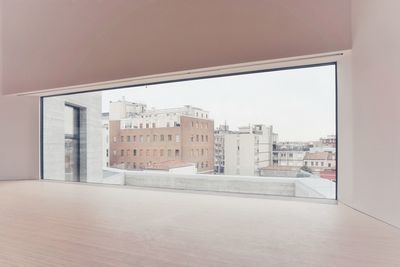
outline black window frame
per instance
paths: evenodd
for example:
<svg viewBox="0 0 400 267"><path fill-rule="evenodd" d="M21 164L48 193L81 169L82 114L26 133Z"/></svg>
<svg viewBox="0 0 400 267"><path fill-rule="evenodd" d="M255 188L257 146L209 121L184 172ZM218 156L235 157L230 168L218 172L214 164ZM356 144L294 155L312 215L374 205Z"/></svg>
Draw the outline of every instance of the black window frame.
<svg viewBox="0 0 400 267"><path fill-rule="evenodd" d="M336 156L335 161L336 165L335 184L335 200L338 200L339 168L339 155L338 114L338 72L337 61L328 61L328 62L312 64L302 64L291 66L271 68L257 70L232 72L223 74L214 74L195 77L178 79L173 79L165 81L161 81L121 86L110 87L101 89L67 93L56 94L47 96L41 96L40 99L40 155L40 179L44 179L44 152L43 131L44 127L43 116L44 118L43 109L43 100L48 97L53 97L57 96L70 95L100 91L129 88L154 85L180 82L224 77L245 75L247 74L264 73L280 71L301 69L328 66L335 66L335 124L336 146Z"/></svg>

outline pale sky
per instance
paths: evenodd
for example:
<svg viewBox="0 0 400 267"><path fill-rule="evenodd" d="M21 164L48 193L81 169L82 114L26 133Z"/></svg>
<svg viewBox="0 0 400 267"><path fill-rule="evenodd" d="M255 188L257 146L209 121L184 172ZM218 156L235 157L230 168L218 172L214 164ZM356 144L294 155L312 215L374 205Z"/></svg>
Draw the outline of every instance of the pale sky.
<svg viewBox="0 0 400 267"><path fill-rule="evenodd" d="M230 128L236 130L238 126L244 126L250 124L258 124L273 125L274 130L279 136L279 141L307 141L316 140L330 134L335 134L335 65L258 73L178 82L104 91L102 92L103 104L103 112L107 112L109 108L108 102L119 100L124 96L129 101L147 104L148 108L169 108L180 107L184 105L190 105L204 109L210 112L210 118L214 120L216 127L226 121Z"/></svg>

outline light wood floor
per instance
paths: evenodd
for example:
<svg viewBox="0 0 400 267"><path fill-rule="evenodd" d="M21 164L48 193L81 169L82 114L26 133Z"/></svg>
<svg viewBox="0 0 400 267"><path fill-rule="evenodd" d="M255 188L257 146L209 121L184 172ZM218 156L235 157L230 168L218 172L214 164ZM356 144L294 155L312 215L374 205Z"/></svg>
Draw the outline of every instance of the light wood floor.
<svg viewBox="0 0 400 267"><path fill-rule="evenodd" d="M251 198L112 187L39 181L22 181L18 182L0 182L0 266L172 266L344 266L400 266L400 230L387 225L342 205Z"/></svg>

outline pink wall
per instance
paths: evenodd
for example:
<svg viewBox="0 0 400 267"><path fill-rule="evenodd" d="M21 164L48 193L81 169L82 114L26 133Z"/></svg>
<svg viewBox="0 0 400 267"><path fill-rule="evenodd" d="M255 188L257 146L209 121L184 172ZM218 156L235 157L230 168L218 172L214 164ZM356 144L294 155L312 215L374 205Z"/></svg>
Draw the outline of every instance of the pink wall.
<svg viewBox="0 0 400 267"><path fill-rule="evenodd" d="M21 179L37 179L39 176L39 99L35 97L0 96L0 123L1 127L0 134L0 180Z"/></svg>
<svg viewBox="0 0 400 267"><path fill-rule="evenodd" d="M400 36L399 32L400 18L398 12L400 8L400 1L396 0L352 0L352 27L353 45L351 63L352 67L353 123L353 177L348 177L351 187L345 188L347 196L341 199L353 207L394 225L400 227L400 89ZM346 149L339 152L346 153Z"/></svg>
<svg viewBox="0 0 400 267"><path fill-rule="evenodd" d="M3 94L11 94L80 84L207 67L327 52L351 48L350 15L349 0L324 1L318 0L259 0L249 1L213 0L194 1L180 0L167 1L159 0L97 0L81 0L77 1L65 0L3 0L3 8L2 21L4 25L3 37L4 65Z"/></svg>

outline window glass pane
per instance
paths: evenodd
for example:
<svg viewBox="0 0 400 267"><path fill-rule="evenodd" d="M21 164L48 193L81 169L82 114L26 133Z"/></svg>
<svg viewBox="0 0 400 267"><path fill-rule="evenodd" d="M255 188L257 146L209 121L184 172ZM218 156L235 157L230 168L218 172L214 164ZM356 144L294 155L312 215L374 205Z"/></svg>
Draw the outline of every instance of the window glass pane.
<svg viewBox="0 0 400 267"><path fill-rule="evenodd" d="M209 189L214 191L231 192L233 188L240 193L335 199L336 195L336 70L333 64L319 66L181 81L61 96L43 98L43 144L44 178L51 179L100 183L112 183L130 186L137 185L156 187L182 187L195 190ZM183 174L193 177L212 179L208 185L199 183L202 179L191 179L176 174Z"/></svg>

